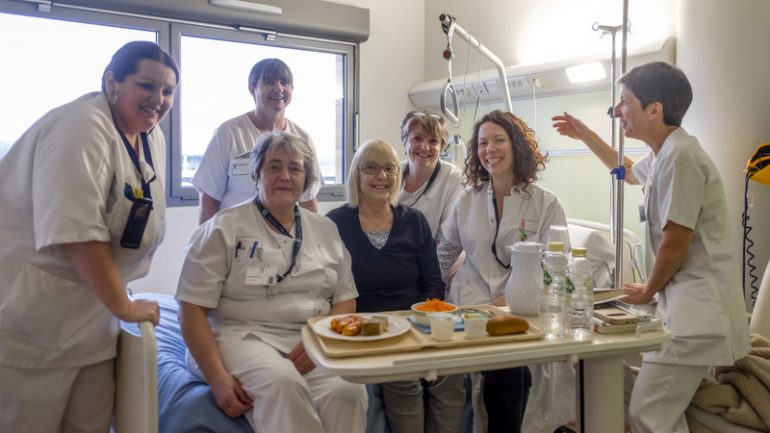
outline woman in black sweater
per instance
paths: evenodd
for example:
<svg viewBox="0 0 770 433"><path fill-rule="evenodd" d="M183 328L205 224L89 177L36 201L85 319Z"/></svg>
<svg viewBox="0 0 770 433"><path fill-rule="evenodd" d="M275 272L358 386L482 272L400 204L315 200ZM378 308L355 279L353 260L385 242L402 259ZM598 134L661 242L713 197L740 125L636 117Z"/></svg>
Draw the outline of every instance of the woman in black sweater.
<svg viewBox="0 0 770 433"><path fill-rule="evenodd" d="M396 203L401 187L400 161L397 154L389 144L379 140L371 140L361 146L353 159L348 178L348 203L327 214L337 225L341 237L351 255L353 274L358 292L357 307L358 312L374 312L400 310L408 310L413 303L432 298L444 299L444 289L432 234L427 219L418 211ZM465 398L462 376L445 376L431 382L418 380L393 382L381 384L386 416L392 433L409 432L456 433Z"/></svg>

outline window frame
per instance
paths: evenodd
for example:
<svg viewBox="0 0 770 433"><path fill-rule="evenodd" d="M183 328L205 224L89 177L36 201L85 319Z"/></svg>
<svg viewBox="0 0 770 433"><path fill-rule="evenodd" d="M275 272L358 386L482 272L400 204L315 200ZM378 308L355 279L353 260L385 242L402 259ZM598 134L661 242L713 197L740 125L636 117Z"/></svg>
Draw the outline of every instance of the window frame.
<svg viewBox="0 0 770 433"><path fill-rule="evenodd" d="M344 55L344 87L342 162L342 184L324 185L316 198L320 201L344 201L348 170L358 141L359 131L357 120L359 108L359 43L268 31L235 25L226 26L210 22L179 20L147 14L126 13L121 11L54 4L45 1L25 0L0 0L0 12L17 15L156 32L158 44L169 52L180 63L181 34L198 37L209 37L228 41L254 43L279 47L310 50ZM182 188L181 155L180 91L175 96L175 105L169 114L159 125L167 140L167 161L166 190L167 206L198 206L198 193L192 187ZM99 89L100 83L94 83L94 90ZM185 85L183 76L180 84Z"/></svg>
<svg viewBox="0 0 770 433"><path fill-rule="evenodd" d="M171 22L170 31L172 40L170 53L182 64L181 41L182 36L203 38L283 48L315 51L342 55L344 59L344 100L342 125L344 133L342 138L343 184L323 185L317 196L318 201L338 201L344 199L348 168L352 160L357 129L352 114L357 112L356 57L358 44L277 33L254 29L239 28L227 28L223 26L208 26L196 24ZM198 200L198 193L194 187L182 187L182 163L181 110L176 109L171 111L170 116L172 125L181 125L172 129L174 133L169 141L169 183L168 204L173 205L187 205ZM180 105L183 97L180 91L176 103ZM184 86L184 77L181 84Z"/></svg>

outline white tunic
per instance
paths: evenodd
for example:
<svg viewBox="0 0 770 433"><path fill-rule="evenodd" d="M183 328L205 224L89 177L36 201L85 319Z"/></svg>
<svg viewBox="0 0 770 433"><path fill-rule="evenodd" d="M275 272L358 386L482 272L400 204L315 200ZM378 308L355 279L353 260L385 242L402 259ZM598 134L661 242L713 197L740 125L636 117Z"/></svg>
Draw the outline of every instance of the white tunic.
<svg viewBox="0 0 770 433"><path fill-rule="evenodd" d="M668 220L693 230L688 257L669 283L659 294L657 314L671 330L672 337L660 351L645 354L645 361L689 365L730 365L749 351L748 329L745 309L741 293L738 269L728 247L727 213L724 189L720 174L697 140L680 127L669 135L656 156L651 152L645 157L641 167L650 167L649 176L634 165L634 174L644 185L649 240L653 251L657 251L661 241L664 227Z"/></svg>
<svg viewBox="0 0 770 433"><path fill-rule="evenodd" d="M261 133L252 122L247 114L243 114L225 122L217 128L191 181L198 190L221 202L220 209L228 208L255 196L256 192L255 183L251 176L250 169L250 153ZM313 140L306 131L287 119L287 123L285 131L301 138L307 142L313 154L317 155ZM300 198L300 202L308 201L315 198L322 184L319 162L316 155L315 159L315 170L320 178L307 189Z"/></svg>
<svg viewBox="0 0 770 433"><path fill-rule="evenodd" d="M301 339L300 331L310 317L329 314L331 305L358 297L352 274L350 257L333 222L328 218L300 208L303 239L297 261L289 276L278 284L263 284L247 280L247 274L257 276L261 266L270 265L269 275L283 274L291 264L293 240L270 229L253 202L249 200L231 208L223 210L195 230L188 244L176 296L178 300L212 309L209 317L216 338L241 338L252 334L285 354Z"/></svg>
<svg viewBox="0 0 770 433"><path fill-rule="evenodd" d="M442 227L443 240L463 248L466 254L466 260L452 282L448 300L458 305L469 305L489 303L503 295L510 270L502 267L495 258L492 249L496 226L491 183L487 182L480 191L466 189L460 197L450 217ZM513 192L504 198L502 218L496 244L497 258L505 264L510 264L510 254L506 247L520 240L520 225L523 220L528 241L543 242L551 225L566 225L566 216L556 196L543 188L533 185L530 194Z"/></svg>
<svg viewBox="0 0 770 433"><path fill-rule="evenodd" d="M120 247L120 240L132 202L124 196L124 185L140 188L140 178L114 124L106 98L101 92L94 92L51 111L27 130L0 162L0 282L0 365L25 368L70 367L91 364L114 357L119 322L83 283L60 244L94 241L110 242L117 265L124 283L147 275L151 258L164 235L166 150L163 133L157 128L147 135L157 178L149 184L154 204L139 250ZM149 180L153 172L141 154L141 162L145 179Z"/></svg>
<svg viewBox="0 0 770 433"><path fill-rule="evenodd" d="M399 203L421 211L428 221L434 239L438 239L441 226L449 216L456 202L463 190L462 179L462 171L453 164L438 160L441 168L432 185L425 192L428 182L426 182L415 191L411 193L402 189L398 199ZM402 162L402 171L407 167L408 162Z"/></svg>

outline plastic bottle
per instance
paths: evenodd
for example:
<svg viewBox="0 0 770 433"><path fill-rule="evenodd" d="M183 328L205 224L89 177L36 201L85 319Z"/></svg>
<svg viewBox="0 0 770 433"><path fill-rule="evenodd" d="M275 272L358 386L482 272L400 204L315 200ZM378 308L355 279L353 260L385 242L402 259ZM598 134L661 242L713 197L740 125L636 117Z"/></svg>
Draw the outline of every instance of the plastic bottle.
<svg viewBox="0 0 770 433"><path fill-rule="evenodd" d="M593 317L593 278L591 266L587 259L587 249L574 247L571 252L571 258L569 262L567 279L568 317L568 326L572 334L577 338L588 338L592 335Z"/></svg>
<svg viewBox="0 0 770 433"><path fill-rule="evenodd" d="M568 264L568 258L563 251L565 245L561 242L550 242L543 260L544 270L544 291L540 300L539 315L544 334L548 338L559 338L566 334L567 303L566 298L566 280Z"/></svg>

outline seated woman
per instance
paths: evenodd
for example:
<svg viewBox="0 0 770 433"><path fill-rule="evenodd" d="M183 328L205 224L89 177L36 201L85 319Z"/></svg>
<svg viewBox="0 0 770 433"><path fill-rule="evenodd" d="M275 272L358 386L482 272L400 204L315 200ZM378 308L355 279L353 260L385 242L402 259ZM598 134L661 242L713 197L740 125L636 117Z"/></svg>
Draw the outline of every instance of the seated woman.
<svg viewBox="0 0 770 433"><path fill-rule="evenodd" d="M398 155L389 144L379 140L372 140L363 144L353 159L348 178L348 204L331 211L328 215L337 225L341 236L352 256L353 274L360 296L358 300L358 312L374 312L409 309L412 304L430 298L444 299L444 285L441 278L433 235L426 219L419 211L396 203L401 187L401 180ZM462 375L441 377L432 382L416 380L381 384L387 421L393 433L445 432L456 433L465 399Z"/></svg>
<svg viewBox="0 0 770 433"><path fill-rule="evenodd" d="M220 408L233 418L245 414L255 431L261 433L308 432L364 432L367 400L364 386L350 383L315 367L303 348L300 330L310 317L355 312L357 293L351 271L350 258L333 223L327 219L297 206L297 200L315 179L313 156L300 138L286 133L269 133L261 136L251 154L251 171L257 186L256 198L222 211L196 229L189 242L176 296L179 301L182 333L189 350L188 362L193 371L198 370L209 384Z"/></svg>
<svg viewBox="0 0 770 433"><path fill-rule="evenodd" d="M504 290L510 271L510 255L505 247L521 240L544 242L550 226L556 224L566 225L566 217L558 200L553 194L534 184L537 179L537 172L545 167L545 158L539 151L533 132L521 119L508 112L493 111L480 119L475 125L467 154L464 174L469 189L464 191L449 218L442 227L443 242L439 246L442 269L448 269L462 250L466 252L466 259L453 281L448 297L451 302L463 305L486 304L505 305ZM531 375L527 367L484 372L484 404L488 417L488 432L520 432L531 383Z"/></svg>

